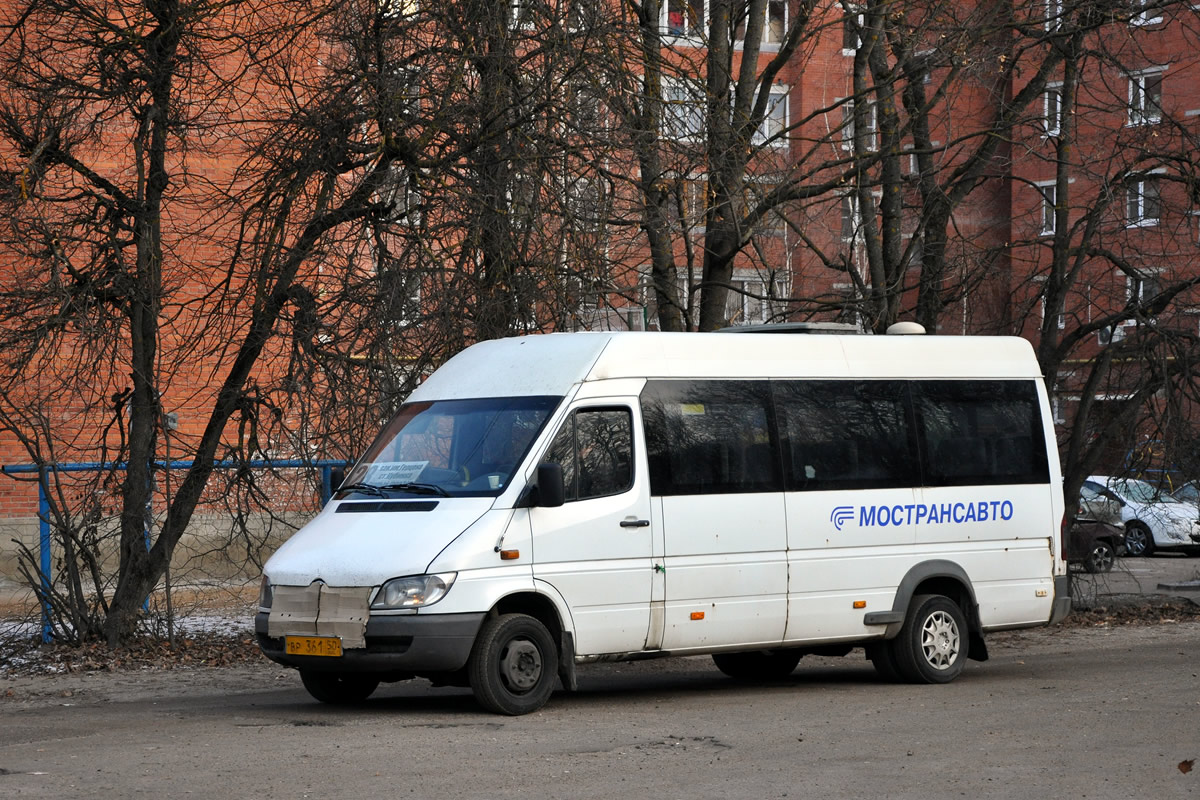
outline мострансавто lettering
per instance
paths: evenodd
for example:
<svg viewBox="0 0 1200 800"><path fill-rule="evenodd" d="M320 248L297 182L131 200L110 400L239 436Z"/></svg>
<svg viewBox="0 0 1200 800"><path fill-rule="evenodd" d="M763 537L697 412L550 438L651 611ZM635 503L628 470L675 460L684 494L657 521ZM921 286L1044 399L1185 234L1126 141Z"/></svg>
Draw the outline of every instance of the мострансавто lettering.
<svg viewBox="0 0 1200 800"><path fill-rule="evenodd" d="M926 503L866 506L859 507L858 523L860 527L917 524L936 524L999 521L1009 521L1014 515L1014 504L1007 499L986 501L924 504Z"/></svg>

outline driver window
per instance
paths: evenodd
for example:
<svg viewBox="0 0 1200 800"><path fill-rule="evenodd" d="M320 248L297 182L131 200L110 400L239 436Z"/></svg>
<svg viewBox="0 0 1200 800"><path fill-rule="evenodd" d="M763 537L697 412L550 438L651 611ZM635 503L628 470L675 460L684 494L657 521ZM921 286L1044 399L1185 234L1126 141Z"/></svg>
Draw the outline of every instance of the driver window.
<svg viewBox="0 0 1200 800"><path fill-rule="evenodd" d="M555 438L545 457L546 461L558 463L562 466L567 502L618 494L630 488L632 484L632 421L629 409L589 408L573 412Z"/></svg>

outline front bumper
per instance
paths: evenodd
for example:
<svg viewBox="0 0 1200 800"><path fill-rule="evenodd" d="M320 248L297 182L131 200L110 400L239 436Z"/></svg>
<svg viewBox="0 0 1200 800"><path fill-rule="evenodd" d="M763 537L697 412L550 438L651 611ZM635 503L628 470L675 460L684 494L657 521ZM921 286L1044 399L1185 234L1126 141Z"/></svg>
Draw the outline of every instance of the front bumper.
<svg viewBox="0 0 1200 800"><path fill-rule="evenodd" d="M318 671L402 673L419 674L457 671L466 664L485 613L370 616L365 631L365 648L344 649L341 657L301 656L285 654L283 637L268 637L268 613L259 611L255 618L255 630L259 646L268 659L287 666Z"/></svg>

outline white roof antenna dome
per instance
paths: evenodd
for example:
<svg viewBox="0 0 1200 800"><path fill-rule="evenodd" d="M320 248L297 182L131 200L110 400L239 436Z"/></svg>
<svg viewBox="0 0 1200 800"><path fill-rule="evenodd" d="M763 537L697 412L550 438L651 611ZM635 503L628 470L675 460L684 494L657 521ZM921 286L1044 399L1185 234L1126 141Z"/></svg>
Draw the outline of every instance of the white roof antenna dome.
<svg viewBox="0 0 1200 800"><path fill-rule="evenodd" d="M909 321L902 321L891 324L886 330L886 335L921 335L926 333L925 328L918 323Z"/></svg>

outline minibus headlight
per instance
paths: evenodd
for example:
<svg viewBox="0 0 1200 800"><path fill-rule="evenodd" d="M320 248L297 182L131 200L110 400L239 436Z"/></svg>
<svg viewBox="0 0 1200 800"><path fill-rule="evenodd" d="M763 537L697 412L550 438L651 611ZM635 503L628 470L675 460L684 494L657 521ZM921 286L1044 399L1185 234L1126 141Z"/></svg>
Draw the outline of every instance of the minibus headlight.
<svg viewBox="0 0 1200 800"><path fill-rule="evenodd" d="M258 602L259 608L271 608L273 600L273 588L268 577L264 574L262 577Z"/></svg>
<svg viewBox="0 0 1200 800"><path fill-rule="evenodd" d="M414 576L393 579L383 584L371 606L375 609L396 609L422 607L431 605L444 597L455 580L456 572L430 575Z"/></svg>

